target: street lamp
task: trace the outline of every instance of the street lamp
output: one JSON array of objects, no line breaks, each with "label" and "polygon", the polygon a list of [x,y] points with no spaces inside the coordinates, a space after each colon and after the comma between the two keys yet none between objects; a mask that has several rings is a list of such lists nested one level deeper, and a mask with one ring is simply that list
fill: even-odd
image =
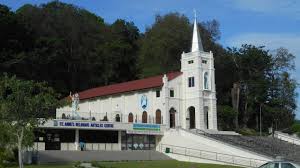
[{"label": "street lamp", "polygon": [[260,103],[260,136],[262,136],[262,114],[261,116],[262,111],[262,107],[266,102],[266,104],[270,102],[268,101],[263,102],[265,103]]}]

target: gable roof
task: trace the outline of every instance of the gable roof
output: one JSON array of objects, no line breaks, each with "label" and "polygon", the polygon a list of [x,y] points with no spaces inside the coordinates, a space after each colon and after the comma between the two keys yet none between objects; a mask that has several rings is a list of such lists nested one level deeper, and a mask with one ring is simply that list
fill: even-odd
[{"label": "gable roof", "polygon": [[[158,87],[164,86],[163,85],[163,80],[162,82],[163,75],[160,75],[156,76],[143,79],[131,81],[115,84],[104,86],[94,88],[86,90],[83,91],[78,93],[79,95],[80,100],[81,100],[98,97],[116,94],[133,91]],[[169,81],[181,75],[183,73],[181,72],[172,72],[167,74],[166,74],[168,78]]]}]

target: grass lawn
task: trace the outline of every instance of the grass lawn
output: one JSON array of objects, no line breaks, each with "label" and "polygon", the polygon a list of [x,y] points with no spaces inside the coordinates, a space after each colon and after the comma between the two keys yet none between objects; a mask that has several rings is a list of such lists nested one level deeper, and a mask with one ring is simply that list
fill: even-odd
[{"label": "grass lawn", "polygon": [[[48,164],[46,165],[25,165],[25,168],[74,168],[74,164]],[[7,167],[10,168],[20,168],[17,166],[13,166],[11,167]]]},{"label": "grass lawn", "polygon": [[[100,165],[99,167],[102,168],[236,168],[238,167],[221,165],[206,164],[183,162],[172,160],[168,160],[170,161],[138,161],[118,162],[94,162]],[[39,165],[25,166],[25,168],[73,168],[74,164],[69,164],[61,165],[52,164],[48,165]],[[16,166],[14,167],[9,167],[12,168],[17,168]]]},{"label": "grass lawn", "polygon": [[168,160],[170,161],[138,161],[132,162],[134,161],[124,162],[99,162],[101,166],[104,166],[108,168],[236,168],[238,167],[221,165],[205,164],[195,163],[187,162],[183,162],[172,160]]}]

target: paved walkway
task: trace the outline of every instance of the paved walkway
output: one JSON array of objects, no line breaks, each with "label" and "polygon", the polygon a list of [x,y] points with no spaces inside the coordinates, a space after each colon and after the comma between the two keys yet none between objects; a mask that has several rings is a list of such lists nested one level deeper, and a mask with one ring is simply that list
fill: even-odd
[{"label": "paved walkway", "polygon": [[171,160],[171,158],[164,154],[156,151],[39,151],[38,154],[38,162],[41,163],[55,163],[74,162],[78,161],[82,162],[99,161],[130,161],[130,160],[134,161],[143,160]]}]

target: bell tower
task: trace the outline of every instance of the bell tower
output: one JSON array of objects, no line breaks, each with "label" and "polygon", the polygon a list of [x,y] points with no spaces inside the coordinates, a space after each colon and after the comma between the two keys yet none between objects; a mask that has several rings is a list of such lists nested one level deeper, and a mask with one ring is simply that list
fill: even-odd
[{"label": "bell tower", "polygon": [[213,53],[204,51],[201,38],[200,33],[198,29],[196,14],[195,15],[193,27],[193,34],[191,52],[187,53],[182,53],[181,58],[182,85],[183,96],[182,105],[182,124],[183,128],[188,129],[212,129],[217,130],[217,123],[216,102],[215,79],[215,74]]}]

